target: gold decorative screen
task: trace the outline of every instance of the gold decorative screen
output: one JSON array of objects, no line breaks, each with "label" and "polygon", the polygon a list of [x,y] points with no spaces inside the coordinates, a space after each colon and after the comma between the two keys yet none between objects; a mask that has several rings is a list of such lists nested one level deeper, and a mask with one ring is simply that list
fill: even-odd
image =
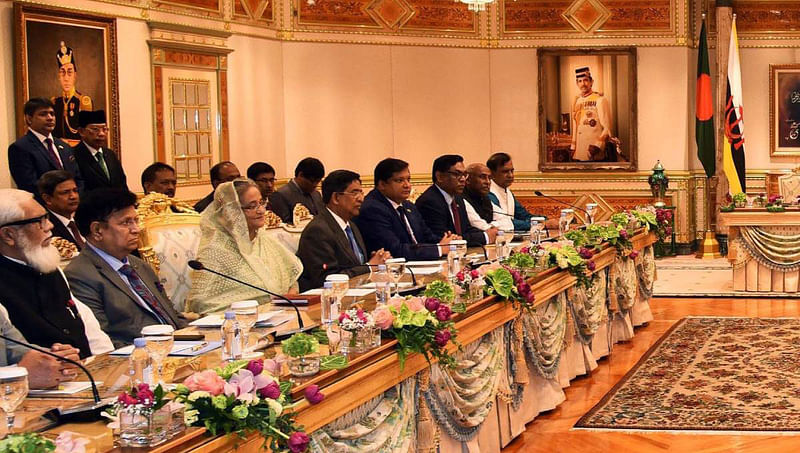
[{"label": "gold decorative screen", "polygon": [[208,80],[193,80],[169,78],[170,92],[170,107],[171,135],[173,153],[172,164],[176,170],[178,182],[190,182],[207,180],[213,157],[212,134],[216,129],[213,124],[212,115],[210,84]]}]

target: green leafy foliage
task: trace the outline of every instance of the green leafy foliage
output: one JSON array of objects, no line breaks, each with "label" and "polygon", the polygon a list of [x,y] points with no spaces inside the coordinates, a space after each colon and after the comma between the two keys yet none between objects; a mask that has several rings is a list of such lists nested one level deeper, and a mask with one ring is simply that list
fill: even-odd
[{"label": "green leafy foliage", "polygon": [[495,294],[505,299],[511,298],[515,289],[514,284],[514,280],[510,272],[504,268],[498,268],[486,273],[485,277],[484,277],[487,283],[486,290],[490,295]]},{"label": "green leafy foliage", "polygon": [[338,355],[332,355],[320,357],[320,369],[323,370],[343,369],[347,367],[349,362],[346,356],[336,354]]},{"label": "green leafy foliage", "polygon": [[0,441],[0,453],[40,453],[53,452],[55,449],[55,443],[37,433],[25,433],[23,434],[10,434],[4,439]]},{"label": "green leafy foliage", "polygon": [[424,294],[424,296],[438,299],[449,304],[453,303],[455,296],[455,292],[452,286],[449,282],[442,280],[435,280],[427,285]]},{"label": "green leafy foliage", "polygon": [[293,357],[301,357],[318,352],[319,348],[319,343],[316,337],[314,336],[303,333],[297,333],[288,339],[282,342],[281,346],[283,353]]},{"label": "green leafy foliage", "polygon": [[505,265],[522,271],[530,269],[535,268],[536,264],[536,261],[534,257],[527,253],[512,253],[508,258],[504,260],[503,264]]}]

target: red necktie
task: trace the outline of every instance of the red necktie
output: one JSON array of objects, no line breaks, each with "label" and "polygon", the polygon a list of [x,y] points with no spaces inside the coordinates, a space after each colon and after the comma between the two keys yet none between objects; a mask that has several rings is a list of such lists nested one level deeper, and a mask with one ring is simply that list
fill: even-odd
[{"label": "red necktie", "polygon": [[461,235],[462,231],[460,217],[459,213],[458,206],[455,199],[451,203],[451,208],[453,216],[454,227],[456,235]]},{"label": "red necktie", "polygon": [[71,232],[77,244],[79,250],[84,247],[84,242],[74,221],[75,220],[70,220],[67,226]]},{"label": "red necktie", "polygon": [[136,271],[129,264],[124,264],[119,270],[119,272],[126,276],[133,289],[155,314],[161,324],[169,324],[175,327],[177,327],[167,313],[163,310],[154,294],[149,289],[141,279]]},{"label": "red necktie", "polygon": [[44,141],[50,157],[57,169],[62,169],[63,171],[63,166],[60,161],[53,146],[53,142],[51,138],[47,137]]}]

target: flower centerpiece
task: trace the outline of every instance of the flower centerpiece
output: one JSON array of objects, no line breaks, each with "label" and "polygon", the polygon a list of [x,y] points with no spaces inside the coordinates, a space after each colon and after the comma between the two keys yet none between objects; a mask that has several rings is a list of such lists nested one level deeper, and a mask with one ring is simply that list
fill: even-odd
[{"label": "flower centerpiece", "polygon": [[571,240],[563,240],[558,242],[544,243],[545,250],[549,255],[549,261],[551,265],[557,266],[561,269],[567,269],[577,280],[577,285],[588,288],[591,284],[591,279],[589,273],[595,270],[595,263],[591,259],[593,252],[589,259],[583,257],[588,255],[584,252],[583,256],[574,246]]},{"label": "flower centerpiece", "polygon": [[765,207],[767,200],[765,193],[759,193],[754,199],[753,204],[754,202],[754,206],[759,207]]},{"label": "flower centerpiece", "polygon": [[167,410],[161,410],[169,401],[165,396],[165,392],[160,384],[153,389],[146,383],[141,383],[118,395],[114,410],[119,419],[120,431],[120,444],[124,446],[141,447],[153,446],[167,440],[171,413]]},{"label": "flower centerpiece", "polygon": [[720,207],[720,211],[723,212],[732,212],[736,209],[734,208],[736,207],[730,194],[726,194],[725,199],[727,204],[725,205],[721,205]]},{"label": "flower centerpiece", "polygon": [[770,195],[767,202],[766,207],[767,212],[784,212],[785,210],[783,199],[782,195]]},{"label": "flower centerpiece", "polygon": [[455,338],[457,332],[452,317],[455,308],[440,299],[432,297],[394,297],[384,306],[378,307],[373,313],[376,325],[383,331],[397,340],[398,344],[398,355],[401,371],[408,355],[414,352],[423,354],[430,363],[431,358],[437,359],[440,364],[449,367],[455,367],[455,359],[446,349],[448,343],[458,344]]},{"label": "flower centerpiece", "polygon": [[657,228],[657,221],[656,214],[658,210],[665,210],[662,208],[656,208],[652,206],[641,206],[629,211],[638,222],[640,226],[644,227],[646,231],[650,231],[651,228]]},{"label": "flower centerpiece", "polygon": [[5,453],[41,453],[54,452],[56,445],[52,441],[37,433],[26,433],[22,434],[10,434],[0,441],[0,452]]},{"label": "flower centerpiece", "polygon": [[735,207],[737,208],[741,208],[746,206],[747,202],[747,197],[745,193],[744,192],[740,192],[735,194],[732,196],[732,201]]},{"label": "flower centerpiece", "polygon": [[480,267],[478,271],[484,274],[487,284],[485,290],[488,295],[496,295],[518,306],[519,309],[532,310],[535,296],[530,286],[526,281],[522,273],[517,269],[497,264],[491,264]]},{"label": "flower centerpiece", "polygon": [[454,304],[456,294],[454,287],[449,282],[442,280],[434,280],[426,285],[424,296],[430,298],[435,298],[448,304]]},{"label": "flower centerpiece", "polygon": [[319,372],[319,357],[311,357],[312,354],[317,354],[319,350],[319,341],[315,336],[303,333],[297,333],[281,343],[281,348],[283,353],[293,358],[289,362],[289,370],[292,375],[300,377],[313,375]]},{"label": "flower centerpiece", "polygon": [[340,314],[338,320],[338,324],[342,332],[341,339],[341,352],[345,354],[350,353],[361,353],[365,352],[371,348],[375,342],[375,322],[372,315],[361,308],[356,306],[345,311]]},{"label": "flower centerpiece", "polygon": [[197,372],[190,376],[174,390],[177,400],[186,404],[185,416],[187,425],[205,427],[211,435],[226,434],[235,434],[242,437],[256,430],[264,437],[264,446],[275,452],[286,451],[297,453],[306,451],[310,438],[295,423],[290,399],[291,382],[281,382],[266,370],[264,360],[243,360],[229,363],[226,367]]}]

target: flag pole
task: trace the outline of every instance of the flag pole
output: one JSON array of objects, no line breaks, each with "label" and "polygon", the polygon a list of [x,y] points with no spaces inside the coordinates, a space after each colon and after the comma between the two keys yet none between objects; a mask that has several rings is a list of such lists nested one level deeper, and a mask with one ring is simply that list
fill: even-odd
[{"label": "flag pole", "polygon": [[[721,258],[720,247],[716,237],[715,231],[712,227],[712,218],[716,213],[716,190],[712,191],[711,188],[714,177],[709,177],[706,172],[706,178],[704,190],[705,211],[704,228],[703,236],[699,241],[696,256],[697,259],[712,259]],[[706,40],[706,42],[700,42],[698,48],[698,52],[701,53],[701,47],[704,45],[707,53],[707,36],[704,35],[699,38]],[[706,14],[702,13],[702,26],[705,27]],[[699,54],[698,65],[701,64]],[[714,149],[715,155],[714,157],[716,161],[716,149]],[[708,57],[706,53],[706,64]],[[714,193],[714,198],[711,197]],[[700,72],[698,67],[698,73]],[[713,115],[719,117],[718,115]]]}]

